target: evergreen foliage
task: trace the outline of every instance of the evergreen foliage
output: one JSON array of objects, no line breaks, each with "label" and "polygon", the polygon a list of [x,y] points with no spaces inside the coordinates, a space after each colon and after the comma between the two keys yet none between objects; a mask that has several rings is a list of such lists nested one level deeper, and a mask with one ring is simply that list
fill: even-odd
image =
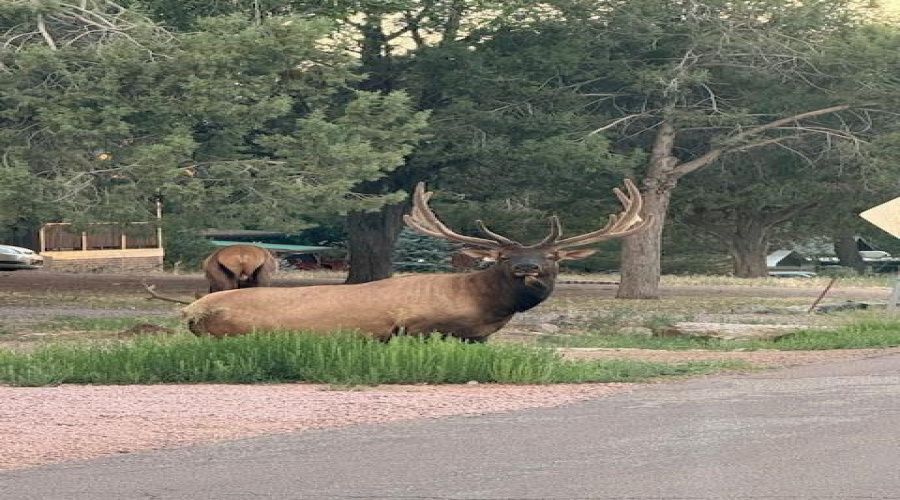
[{"label": "evergreen foliage", "polygon": [[440,272],[452,270],[451,261],[452,255],[456,249],[456,245],[447,241],[420,234],[405,228],[400,234],[395,250],[394,259],[395,270],[402,272]]},{"label": "evergreen foliage", "polygon": [[397,195],[372,196],[353,193],[355,183],[371,180],[401,165],[425,124],[427,113],[414,112],[404,93],[380,94],[349,91],[347,84],[354,79],[352,60],[336,50],[324,51],[318,44],[329,28],[326,23],[285,16],[256,24],[237,15],[198,21],[199,32],[166,35],[144,20],[148,27],[121,37],[102,38],[85,46],[72,46],[59,37],[52,48],[40,37],[0,56],[0,108],[0,145],[5,151],[0,206],[15,206],[15,213],[0,221],[0,226],[10,226],[65,219],[128,221],[151,219],[157,197],[164,201],[167,214],[184,227],[240,227],[298,230],[309,225],[314,215],[376,209],[380,204],[401,198]]}]

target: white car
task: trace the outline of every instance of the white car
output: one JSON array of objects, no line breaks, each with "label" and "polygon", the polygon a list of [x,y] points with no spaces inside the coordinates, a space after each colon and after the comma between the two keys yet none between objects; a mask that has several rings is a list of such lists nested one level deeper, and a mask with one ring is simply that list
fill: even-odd
[{"label": "white car", "polygon": [[31,269],[39,269],[43,267],[44,263],[44,257],[29,249],[10,245],[0,245],[0,270]]}]

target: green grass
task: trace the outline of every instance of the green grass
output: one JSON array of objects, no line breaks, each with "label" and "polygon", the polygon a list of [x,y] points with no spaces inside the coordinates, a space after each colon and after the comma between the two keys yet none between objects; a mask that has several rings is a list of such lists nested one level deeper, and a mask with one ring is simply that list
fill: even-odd
[{"label": "green grass", "polygon": [[781,338],[770,340],[724,340],[681,337],[638,337],[622,335],[590,334],[571,336],[549,336],[541,340],[545,345],[575,347],[630,348],[672,350],[700,349],[724,351],[769,349],[784,350],[817,350],[832,349],[877,348],[900,346],[900,320],[885,318],[868,318],[830,329],[801,329]]},{"label": "green grass", "polygon": [[832,330],[817,330],[813,329],[800,331],[772,342],[780,349],[789,350],[803,350],[869,348],[879,348],[900,346],[900,321],[893,319],[868,319],[855,322]]},{"label": "green grass", "polygon": [[267,383],[296,381],[347,385],[402,384],[424,383],[435,384],[470,382],[528,384],[644,381],[653,377],[710,373],[728,369],[747,368],[746,364],[727,362],[697,362],[676,364],[622,360],[586,361],[565,361],[554,350],[515,345],[468,344],[453,340],[398,338],[386,344],[351,335],[319,336],[281,333],[251,335],[221,339],[182,335],[138,338],[131,342],[85,342],[74,345],[51,344],[30,352],[0,351],[0,383],[23,386],[41,386],[68,383],[107,384],[210,383]]}]

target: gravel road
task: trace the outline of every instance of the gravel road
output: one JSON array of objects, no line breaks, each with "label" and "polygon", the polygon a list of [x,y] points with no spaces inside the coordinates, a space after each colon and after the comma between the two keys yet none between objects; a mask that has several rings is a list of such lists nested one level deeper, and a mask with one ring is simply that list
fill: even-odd
[{"label": "gravel road", "polygon": [[322,385],[280,384],[260,385],[66,386],[42,388],[0,387],[0,470],[34,466],[64,461],[264,435],[339,427],[357,424],[503,412],[535,407],[551,407],[626,391],[638,384],[596,384],[541,386],[469,385],[459,386],[383,386],[371,388],[341,390]]},{"label": "gravel road", "polygon": [[[505,412],[528,408],[560,406],[582,400],[599,398],[631,390],[644,384],[591,384],[536,386],[515,386],[486,384],[434,386],[381,386],[373,388],[341,388],[309,384],[257,385],[64,386],[40,388],[0,387],[0,470],[11,469],[125,453],[266,435],[371,423]],[[777,367],[876,357],[899,349],[867,349],[836,351],[758,351],[715,353],[704,351],[654,351],[631,349],[576,349],[565,352],[566,356],[580,359],[621,357],[670,362],[717,359],[744,359],[761,366]]]}]

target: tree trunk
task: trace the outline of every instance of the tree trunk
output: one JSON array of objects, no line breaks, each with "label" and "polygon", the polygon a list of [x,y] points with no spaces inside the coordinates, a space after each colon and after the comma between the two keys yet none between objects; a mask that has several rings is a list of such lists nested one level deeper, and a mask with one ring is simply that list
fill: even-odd
[{"label": "tree trunk", "polygon": [[767,232],[769,228],[753,220],[738,221],[735,233],[727,243],[733,258],[733,269],[735,277],[746,278],[768,277],[768,268],[766,260],[769,244]]},{"label": "tree trunk", "polygon": [[857,242],[855,236],[848,232],[842,231],[832,237],[835,252],[839,260],[840,265],[854,269],[859,274],[864,274],[866,270],[866,265],[858,249]]},{"label": "tree trunk", "polygon": [[402,217],[405,211],[406,203],[391,205],[386,205],[376,212],[355,212],[348,214],[347,221],[348,247],[350,255],[350,268],[346,283],[361,283],[383,279],[390,277],[393,271],[393,251],[400,232],[403,226]]},{"label": "tree trunk", "polygon": [[[395,205],[385,205],[375,212],[352,212],[347,215],[347,239],[349,255],[349,271],[346,283],[361,283],[388,278],[393,274],[393,255],[394,247],[402,227],[402,218],[406,205],[402,203]],[[370,12],[366,15],[360,28],[362,36],[360,60],[367,77],[358,84],[359,89],[372,92],[387,93],[393,91],[396,72],[390,52],[389,40],[383,29],[381,16]],[[395,171],[378,180],[363,182],[355,187],[356,192],[371,194],[386,194],[399,188],[394,179],[399,174]]]},{"label": "tree trunk", "polygon": [[648,229],[627,237],[623,241],[620,272],[621,277],[616,298],[633,299],[659,299],[659,282],[661,271],[661,248],[662,234],[674,185],[664,185],[643,194],[643,208],[642,217],[653,216],[653,222]]},{"label": "tree trunk", "polygon": [[620,270],[621,275],[617,298],[628,299],[659,299],[659,283],[661,272],[661,249],[662,233],[668,213],[672,192],[677,184],[677,178],[671,175],[677,163],[677,158],[673,155],[675,138],[675,131],[671,122],[665,121],[658,128],[651,154],[650,163],[647,174],[642,183],[643,208],[641,214],[645,218],[652,217],[653,221],[646,230],[624,238],[622,250]]}]

